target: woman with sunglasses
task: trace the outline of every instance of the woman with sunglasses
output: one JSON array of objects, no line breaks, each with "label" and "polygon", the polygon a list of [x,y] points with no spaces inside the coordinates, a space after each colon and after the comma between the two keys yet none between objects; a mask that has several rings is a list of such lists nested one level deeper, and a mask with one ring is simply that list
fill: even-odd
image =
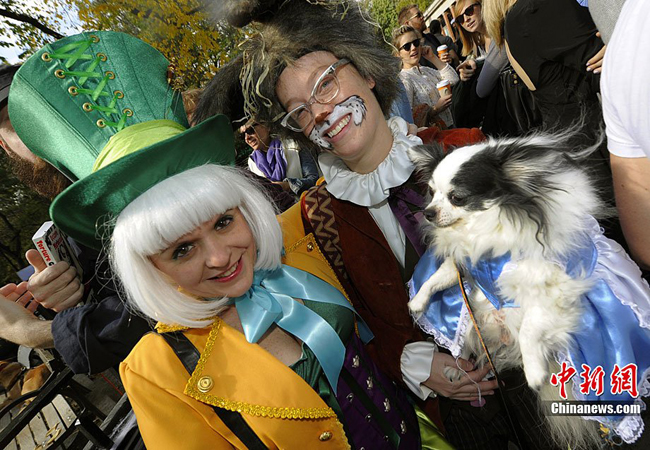
[{"label": "woman with sunglasses", "polygon": [[267,179],[287,192],[291,193],[297,198],[301,193],[314,186],[319,177],[318,168],[310,150],[305,148],[301,149],[296,141],[288,139],[281,140],[271,136],[269,128],[265,125],[254,122],[250,122],[240,128],[246,143],[253,150],[248,160],[248,167],[250,171],[259,176]]},{"label": "woman with sunglasses", "polygon": [[489,40],[481,12],[481,0],[461,0],[455,3],[454,9],[455,21],[459,25],[458,29],[462,44],[461,54],[466,59],[479,59],[485,57],[487,53],[487,48],[489,48]]},{"label": "woman with sunglasses", "polygon": [[[490,37],[482,17],[482,4],[473,0],[457,2],[457,11],[456,23],[459,24],[461,38],[465,44],[463,46],[467,59],[458,67],[461,83],[454,91],[453,108],[454,119],[457,125],[463,127],[480,127],[487,136],[516,136],[526,132],[540,123],[532,123],[527,127],[522,123],[521,127],[510,114],[503,89],[499,81],[501,74],[509,65],[505,49],[499,47]],[[473,46],[474,50],[469,50],[468,45]],[[487,55],[483,52],[487,48]]]},{"label": "woman with sunglasses", "polygon": [[[413,112],[415,124],[420,127],[428,127],[437,124],[444,128],[454,127],[453,118],[449,108],[452,100],[451,91],[451,85],[457,84],[459,77],[455,70],[448,64],[442,62],[429,46],[421,46],[421,39],[419,33],[413,28],[407,25],[396,29],[393,33],[393,45],[396,49],[402,62],[402,69],[399,75],[404,86]],[[435,84],[447,79],[450,83],[447,94],[441,95]],[[421,56],[430,61],[436,68],[425,67],[420,65]]]}]

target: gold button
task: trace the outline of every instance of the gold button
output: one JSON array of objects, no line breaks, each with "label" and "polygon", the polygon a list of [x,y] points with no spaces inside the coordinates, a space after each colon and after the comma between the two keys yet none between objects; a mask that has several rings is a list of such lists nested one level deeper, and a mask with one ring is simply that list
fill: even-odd
[{"label": "gold button", "polygon": [[211,390],[214,384],[213,379],[209,376],[202,376],[198,381],[197,386],[199,391],[203,393],[205,393]]},{"label": "gold button", "polygon": [[360,360],[359,355],[355,355],[353,358],[352,365],[353,368],[358,368],[360,364]]},{"label": "gold button", "polygon": [[319,436],[319,440],[322,441],[327,441],[331,439],[332,437],[332,433],[329,431],[325,431]]},{"label": "gold button", "polygon": [[306,247],[308,252],[309,252],[313,251],[314,247],[313,243],[310,242],[309,244],[308,242]]},{"label": "gold button", "polygon": [[385,398],[384,403],[383,401],[384,410],[385,412],[389,412],[391,409],[391,407],[390,402],[388,398]]}]

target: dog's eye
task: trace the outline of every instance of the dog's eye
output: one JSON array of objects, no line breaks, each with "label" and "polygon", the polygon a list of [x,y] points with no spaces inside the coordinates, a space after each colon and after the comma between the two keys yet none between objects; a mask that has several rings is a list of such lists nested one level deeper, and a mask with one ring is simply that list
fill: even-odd
[{"label": "dog's eye", "polygon": [[466,200],[467,199],[456,194],[450,194],[449,199],[451,204],[455,206],[461,206],[465,204]]}]

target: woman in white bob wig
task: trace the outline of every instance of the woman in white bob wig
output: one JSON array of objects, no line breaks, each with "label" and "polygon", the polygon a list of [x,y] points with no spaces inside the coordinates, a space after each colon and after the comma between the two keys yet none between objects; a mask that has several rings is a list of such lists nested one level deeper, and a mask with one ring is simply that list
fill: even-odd
[{"label": "woman in white bob wig", "polygon": [[191,169],[160,182],[128,205],[117,218],[111,241],[110,256],[114,272],[121,281],[129,302],[145,315],[159,322],[197,328],[208,326],[218,314],[229,306],[228,291],[208,302],[198,296],[188,295],[190,290],[185,291],[169,281],[169,277],[152,264],[152,257],[160,253],[181,237],[191,232],[204,223],[230,210],[238,209],[251,231],[257,251],[254,270],[273,270],[281,266],[282,233],[272,205],[251,179],[243,175],[235,168],[212,165],[207,165]]},{"label": "woman in white bob wig", "polygon": [[[132,201],[117,217],[111,241],[110,259],[130,303],[147,316],[159,322],[157,333],[145,336],[121,366],[120,373],[136,415],[146,445],[151,448],[257,448],[301,448],[308,439],[331,442],[333,448],[345,448],[351,441],[370,448],[420,448],[418,420],[404,393],[389,382],[365,355],[360,337],[355,335],[355,312],[339,289],[335,276],[310,239],[295,239],[287,229],[284,238],[271,203],[251,180],[235,168],[204,164],[163,180]],[[187,342],[198,349],[193,364],[183,359]],[[373,379],[370,389],[382,389],[387,395],[373,402],[367,379]],[[252,434],[232,426],[230,415],[236,416]],[[356,322],[361,338],[371,337],[362,322]],[[192,444],[180,429],[192,428]],[[369,416],[375,431],[366,430]],[[396,437],[388,447],[384,436]]]}]

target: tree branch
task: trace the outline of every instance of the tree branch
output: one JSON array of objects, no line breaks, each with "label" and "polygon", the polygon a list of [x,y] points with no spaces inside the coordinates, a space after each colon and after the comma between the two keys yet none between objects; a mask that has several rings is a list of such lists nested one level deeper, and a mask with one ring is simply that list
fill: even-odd
[{"label": "tree branch", "polygon": [[34,18],[30,16],[21,13],[17,13],[6,9],[0,8],[0,16],[2,16],[16,20],[22,22],[27,23],[31,25],[45,33],[58,39],[65,37],[57,32],[51,29]]}]

